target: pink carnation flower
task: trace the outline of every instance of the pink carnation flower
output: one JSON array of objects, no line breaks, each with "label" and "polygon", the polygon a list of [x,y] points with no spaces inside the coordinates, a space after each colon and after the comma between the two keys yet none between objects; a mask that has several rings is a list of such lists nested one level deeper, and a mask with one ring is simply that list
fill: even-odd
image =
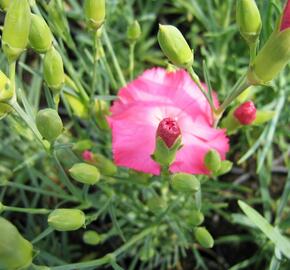
[{"label": "pink carnation flower", "polygon": [[[151,154],[155,151],[156,133],[160,122],[166,118],[170,118],[176,121],[181,132],[183,146],[177,153],[176,160],[170,167],[170,172],[182,172],[196,174],[207,174],[209,173],[204,164],[204,156],[211,149],[216,149],[220,154],[223,159],[229,148],[228,139],[225,134],[225,130],[212,128],[213,119],[210,107],[208,103],[203,95],[187,73],[183,70],[168,73],[165,69],[159,68],[153,68],[146,71],[138,78],[120,90],[118,97],[111,108],[111,115],[108,119],[110,125],[112,129],[113,149],[113,154],[116,165],[122,166],[146,173],[160,174],[160,165],[151,159]],[[214,102],[217,107],[219,105],[216,97],[214,97]]]}]

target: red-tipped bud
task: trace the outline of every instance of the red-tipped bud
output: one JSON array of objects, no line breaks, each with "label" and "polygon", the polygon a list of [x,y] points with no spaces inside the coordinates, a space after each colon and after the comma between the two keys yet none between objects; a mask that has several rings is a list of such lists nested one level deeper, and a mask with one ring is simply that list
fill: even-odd
[{"label": "red-tipped bud", "polygon": [[290,28],[290,1],[288,0],[284,9],[281,22],[280,27],[280,31],[286,30],[286,29]]},{"label": "red-tipped bud", "polygon": [[169,117],[168,118],[164,118],[159,124],[157,131],[156,136],[161,138],[164,141],[168,148],[172,148],[171,147],[175,142],[176,140],[181,134],[180,128],[175,120]]},{"label": "red-tipped bud", "polygon": [[237,120],[243,125],[250,125],[256,118],[256,108],[253,102],[251,101],[247,101],[242,104],[235,110],[234,115]]},{"label": "red-tipped bud", "polygon": [[93,157],[93,153],[91,151],[87,150],[85,150],[84,152],[83,150],[82,157],[85,161],[92,161]]}]

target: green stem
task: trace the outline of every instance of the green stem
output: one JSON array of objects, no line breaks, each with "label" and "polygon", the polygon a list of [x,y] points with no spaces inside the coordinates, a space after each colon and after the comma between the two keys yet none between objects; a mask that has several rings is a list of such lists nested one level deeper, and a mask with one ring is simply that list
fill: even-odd
[{"label": "green stem", "polygon": [[104,40],[110,54],[115,68],[120,81],[122,87],[126,85],[126,81],[123,74],[119,63],[116,56],[110,40],[105,29],[103,29]]},{"label": "green stem", "polygon": [[82,269],[91,267],[95,267],[96,268],[104,265],[110,263],[136,243],[138,242],[150,234],[155,230],[155,227],[149,227],[138,234],[132,237],[129,241],[119,248],[112,253],[108,254],[101,258],[94,260],[85,262],[77,263],[54,267],[51,267],[51,270],[61,270],[78,269]]},{"label": "green stem", "polygon": [[253,43],[251,43],[249,44],[250,54],[250,64],[253,63],[254,60],[256,56],[257,51],[258,41],[257,41]]},{"label": "green stem", "polygon": [[93,73],[91,89],[91,94],[90,98],[92,99],[94,95],[95,91],[96,84],[97,68],[97,61],[96,56],[97,50],[97,46],[98,40],[97,42],[98,37],[97,36],[97,32],[93,32]]},{"label": "green stem", "polygon": [[129,69],[130,79],[132,82],[134,75],[134,65],[135,47],[136,43],[134,42],[132,43],[130,43],[130,47],[129,60]]},{"label": "green stem", "polygon": [[45,215],[49,214],[52,210],[47,209],[43,209],[37,208],[39,209],[33,208],[23,208],[7,206],[3,205],[3,210],[6,211],[17,212],[21,213],[34,214],[41,214]]}]

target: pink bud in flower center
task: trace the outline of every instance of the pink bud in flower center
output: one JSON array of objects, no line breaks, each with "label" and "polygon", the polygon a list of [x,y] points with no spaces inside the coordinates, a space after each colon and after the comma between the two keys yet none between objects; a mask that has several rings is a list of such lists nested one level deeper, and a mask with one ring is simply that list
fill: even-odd
[{"label": "pink bud in flower center", "polygon": [[290,28],[290,0],[288,0],[284,9],[282,16],[282,18],[280,26],[280,31],[286,30],[286,29]]},{"label": "pink bud in flower center", "polygon": [[181,134],[181,132],[177,122],[173,119],[169,117],[168,118],[164,118],[159,124],[157,129],[156,136],[161,138],[169,148],[174,144],[176,140]]},{"label": "pink bud in flower center", "polygon": [[93,157],[93,155],[91,151],[87,150],[85,150],[82,154],[83,159],[87,161],[92,161]]},{"label": "pink bud in flower center", "polygon": [[234,115],[237,120],[243,125],[250,125],[256,118],[256,108],[253,102],[251,101],[247,101],[242,104],[234,111]]}]

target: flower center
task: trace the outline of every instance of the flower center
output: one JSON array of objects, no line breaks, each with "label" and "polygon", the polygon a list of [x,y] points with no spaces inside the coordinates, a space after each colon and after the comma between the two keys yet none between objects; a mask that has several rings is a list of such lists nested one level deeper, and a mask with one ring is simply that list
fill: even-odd
[{"label": "flower center", "polygon": [[161,138],[166,144],[169,148],[173,145],[176,140],[181,134],[181,132],[177,122],[173,119],[169,117],[168,118],[164,118],[159,124],[157,129],[156,136]]}]

